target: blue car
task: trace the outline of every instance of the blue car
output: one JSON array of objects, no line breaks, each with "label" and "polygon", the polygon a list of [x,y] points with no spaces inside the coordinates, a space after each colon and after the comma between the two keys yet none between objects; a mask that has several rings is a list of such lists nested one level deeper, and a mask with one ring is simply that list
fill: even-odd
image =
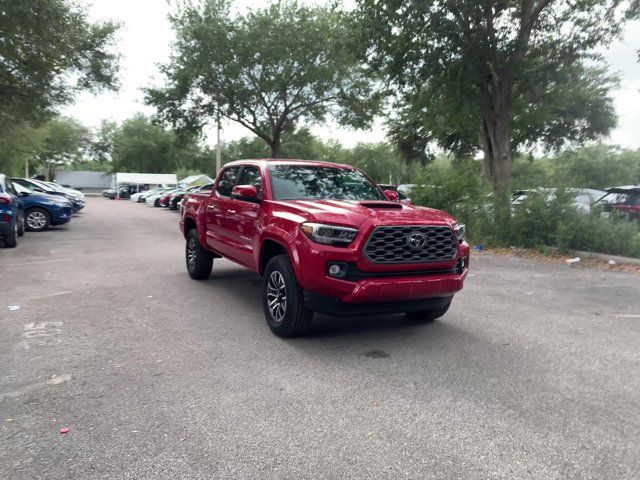
[{"label": "blue car", "polygon": [[0,238],[3,238],[4,247],[13,248],[17,246],[17,238],[23,235],[24,231],[23,206],[21,201],[11,182],[11,178],[3,174],[0,174]]},{"label": "blue car", "polygon": [[72,203],[63,196],[53,195],[31,191],[20,184],[14,181],[13,186],[22,204],[24,213],[24,219],[27,231],[43,231],[52,226],[60,225],[69,222],[73,213]]},{"label": "blue car", "polygon": [[35,179],[21,178],[13,178],[14,185],[18,184],[28,190],[32,192],[44,193],[68,200],[71,204],[74,213],[85,207],[85,201],[78,195],[63,191],[63,189],[59,189],[50,185],[45,182],[42,182]]}]

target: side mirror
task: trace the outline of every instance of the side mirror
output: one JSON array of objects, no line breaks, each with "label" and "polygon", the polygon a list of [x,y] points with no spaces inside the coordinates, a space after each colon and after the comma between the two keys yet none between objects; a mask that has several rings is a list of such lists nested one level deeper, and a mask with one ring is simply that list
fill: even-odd
[{"label": "side mirror", "polygon": [[233,188],[231,196],[233,199],[250,202],[257,203],[261,202],[259,196],[257,187],[252,185],[238,185]]},{"label": "side mirror", "polygon": [[386,196],[389,201],[398,201],[399,197],[399,195],[397,191],[393,190],[385,190],[384,192]]},{"label": "side mirror", "polygon": [[38,187],[34,187],[33,190],[34,191],[42,193],[44,193],[46,192],[42,189]]},{"label": "side mirror", "polygon": [[29,193],[27,192],[21,191],[23,192],[19,192],[18,195],[20,197],[24,197],[22,198],[29,196]]}]

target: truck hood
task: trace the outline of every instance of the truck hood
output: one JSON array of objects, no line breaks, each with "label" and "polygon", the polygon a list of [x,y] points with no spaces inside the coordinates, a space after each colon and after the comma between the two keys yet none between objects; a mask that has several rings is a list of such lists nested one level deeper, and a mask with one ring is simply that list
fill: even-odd
[{"label": "truck hood", "polygon": [[357,201],[325,200],[284,200],[276,203],[312,221],[347,226],[358,227],[370,218],[377,225],[441,224],[452,224],[456,221],[451,215],[440,210],[388,201]]}]

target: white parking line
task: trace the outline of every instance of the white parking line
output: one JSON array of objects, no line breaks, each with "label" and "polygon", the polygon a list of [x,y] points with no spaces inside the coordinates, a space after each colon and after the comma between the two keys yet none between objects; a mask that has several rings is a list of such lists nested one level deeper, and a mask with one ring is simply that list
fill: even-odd
[{"label": "white parking line", "polygon": [[73,293],[72,291],[60,291],[62,292],[58,292],[32,297],[26,297],[25,300],[33,300],[46,298],[58,296],[65,295]]},{"label": "white parking line", "polygon": [[69,257],[65,259],[43,260],[33,261],[31,262],[17,263],[5,265],[0,265],[0,268],[5,267],[11,267],[28,265],[35,264],[49,263],[60,262],[68,261],[72,260]]},{"label": "white parking line", "polygon": [[616,315],[616,317],[621,318],[640,318],[640,314],[618,314],[620,315]]}]

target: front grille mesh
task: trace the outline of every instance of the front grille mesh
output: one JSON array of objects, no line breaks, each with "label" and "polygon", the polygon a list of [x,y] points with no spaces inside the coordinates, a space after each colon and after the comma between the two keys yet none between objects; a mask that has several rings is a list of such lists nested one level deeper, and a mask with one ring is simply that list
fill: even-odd
[{"label": "front grille mesh", "polygon": [[[414,263],[438,261],[449,261],[456,257],[458,245],[457,239],[451,228],[444,226],[382,226],[376,228],[367,242],[364,252],[367,258],[374,263]],[[422,235],[425,244],[418,247],[410,245],[409,237],[415,234]],[[424,243],[419,240],[419,244]]]}]

